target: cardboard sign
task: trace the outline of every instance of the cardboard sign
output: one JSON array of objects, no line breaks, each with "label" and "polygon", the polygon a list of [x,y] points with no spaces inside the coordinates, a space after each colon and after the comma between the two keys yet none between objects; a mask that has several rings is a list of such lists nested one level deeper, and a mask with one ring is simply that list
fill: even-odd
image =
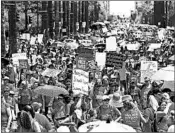
[{"label": "cardboard sign", "polygon": [[36,43],[35,43],[37,38],[32,36],[30,42],[31,45],[36,45]]},{"label": "cardboard sign", "polygon": [[124,61],[124,56],[120,54],[118,54],[115,52],[107,52],[106,57],[106,67],[114,67],[114,66],[119,69],[122,68],[122,64]]},{"label": "cardboard sign", "polygon": [[38,42],[41,43],[43,42],[43,34],[38,34]]},{"label": "cardboard sign", "polygon": [[88,62],[86,58],[81,57],[77,57],[76,60],[76,68],[79,69],[86,71],[88,70]]},{"label": "cardboard sign", "polygon": [[89,81],[89,72],[84,71],[79,69],[74,69],[73,72],[72,87],[73,93],[76,94],[83,94],[88,95],[88,91],[89,91],[88,87]]},{"label": "cardboard sign", "polygon": [[95,61],[96,61],[98,66],[102,69],[105,65],[106,61],[106,53],[104,53],[96,52]]},{"label": "cardboard sign", "polygon": [[157,61],[141,61],[141,74],[140,81],[143,82],[144,82],[144,78],[146,77],[150,78],[155,74],[158,69],[158,65]]},{"label": "cardboard sign", "polygon": [[60,75],[61,71],[56,69],[51,69],[47,68],[44,72],[43,71],[41,75],[43,76],[54,77],[56,77],[59,73]]},{"label": "cardboard sign", "polygon": [[21,37],[21,39],[28,40],[29,42],[30,38],[30,34],[28,33],[23,33]]},{"label": "cardboard sign", "polygon": [[111,36],[111,37],[106,38],[106,51],[116,51],[117,45],[116,41],[116,37]]},{"label": "cardboard sign", "polygon": [[26,59],[19,59],[19,65],[20,69],[28,69],[29,65],[28,64],[28,60]]},{"label": "cardboard sign", "polygon": [[13,64],[19,66],[19,59],[27,59],[27,57],[26,53],[14,53],[16,54],[12,54]]},{"label": "cardboard sign", "polygon": [[81,57],[85,58],[89,61],[94,60],[94,50],[89,48],[79,47],[78,46],[77,52],[79,57]]}]

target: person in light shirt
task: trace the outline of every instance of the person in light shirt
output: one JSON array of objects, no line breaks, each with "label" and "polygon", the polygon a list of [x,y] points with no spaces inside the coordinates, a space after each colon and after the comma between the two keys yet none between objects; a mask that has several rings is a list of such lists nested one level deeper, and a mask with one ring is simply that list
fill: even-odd
[{"label": "person in light shirt", "polygon": [[129,73],[126,68],[126,64],[124,61],[121,69],[119,69],[120,80],[120,84],[123,89],[124,87],[125,92],[128,93],[127,87],[126,78],[127,74],[129,74]]}]

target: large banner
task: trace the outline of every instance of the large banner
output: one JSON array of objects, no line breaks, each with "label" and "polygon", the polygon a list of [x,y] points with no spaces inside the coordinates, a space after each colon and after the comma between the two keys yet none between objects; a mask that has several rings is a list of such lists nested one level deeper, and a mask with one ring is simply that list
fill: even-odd
[{"label": "large banner", "polygon": [[119,69],[122,68],[122,64],[123,64],[125,58],[122,54],[118,54],[115,52],[107,52],[106,57],[106,67],[114,67],[114,66]]},{"label": "large banner", "polygon": [[141,61],[141,74],[140,81],[143,82],[144,82],[144,78],[146,77],[150,78],[154,75],[152,74],[156,74],[154,73],[156,72],[158,68],[158,64],[157,61]]},{"label": "large banner", "polygon": [[72,89],[74,94],[83,94],[88,95],[88,91],[89,91],[88,87],[89,81],[89,72],[84,71],[80,69],[74,69],[73,72],[72,85]]},{"label": "large banner", "polygon": [[19,66],[19,60],[22,59],[27,59],[27,57],[26,53],[14,53],[16,54],[12,54],[13,64]]},{"label": "large banner", "polygon": [[111,37],[106,38],[106,51],[116,51],[117,45],[116,41],[116,37],[111,36]]}]

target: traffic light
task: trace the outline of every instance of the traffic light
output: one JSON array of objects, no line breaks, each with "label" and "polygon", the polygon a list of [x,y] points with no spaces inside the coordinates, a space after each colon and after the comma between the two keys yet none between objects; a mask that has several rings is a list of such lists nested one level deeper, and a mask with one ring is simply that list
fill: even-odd
[{"label": "traffic light", "polygon": [[16,13],[16,20],[17,22],[21,20],[20,19],[19,13]]},{"label": "traffic light", "polygon": [[29,24],[32,24],[32,18],[33,17],[29,16]]}]

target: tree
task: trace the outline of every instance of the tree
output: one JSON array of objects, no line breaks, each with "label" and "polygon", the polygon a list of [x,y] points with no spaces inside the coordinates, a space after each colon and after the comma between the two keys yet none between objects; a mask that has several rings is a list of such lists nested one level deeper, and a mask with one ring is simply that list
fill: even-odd
[{"label": "tree", "polygon": [[4,27],[5,22],[4,18],[5,20],[4,14],[4,10],[5,6],[4,8],[4,3],[2,0],[1,5],[1,53],[2,55],[0,56],[4,56],[5,54],[5,38]]},{"label": "tree", "polygon": [[12,55],[13,53],[17,53],[17,39],[16,24],[16,5],[15,1],[11,1],[10,4],[11,4],[9,10],[9,51],[10,49],[9,54]]}]

